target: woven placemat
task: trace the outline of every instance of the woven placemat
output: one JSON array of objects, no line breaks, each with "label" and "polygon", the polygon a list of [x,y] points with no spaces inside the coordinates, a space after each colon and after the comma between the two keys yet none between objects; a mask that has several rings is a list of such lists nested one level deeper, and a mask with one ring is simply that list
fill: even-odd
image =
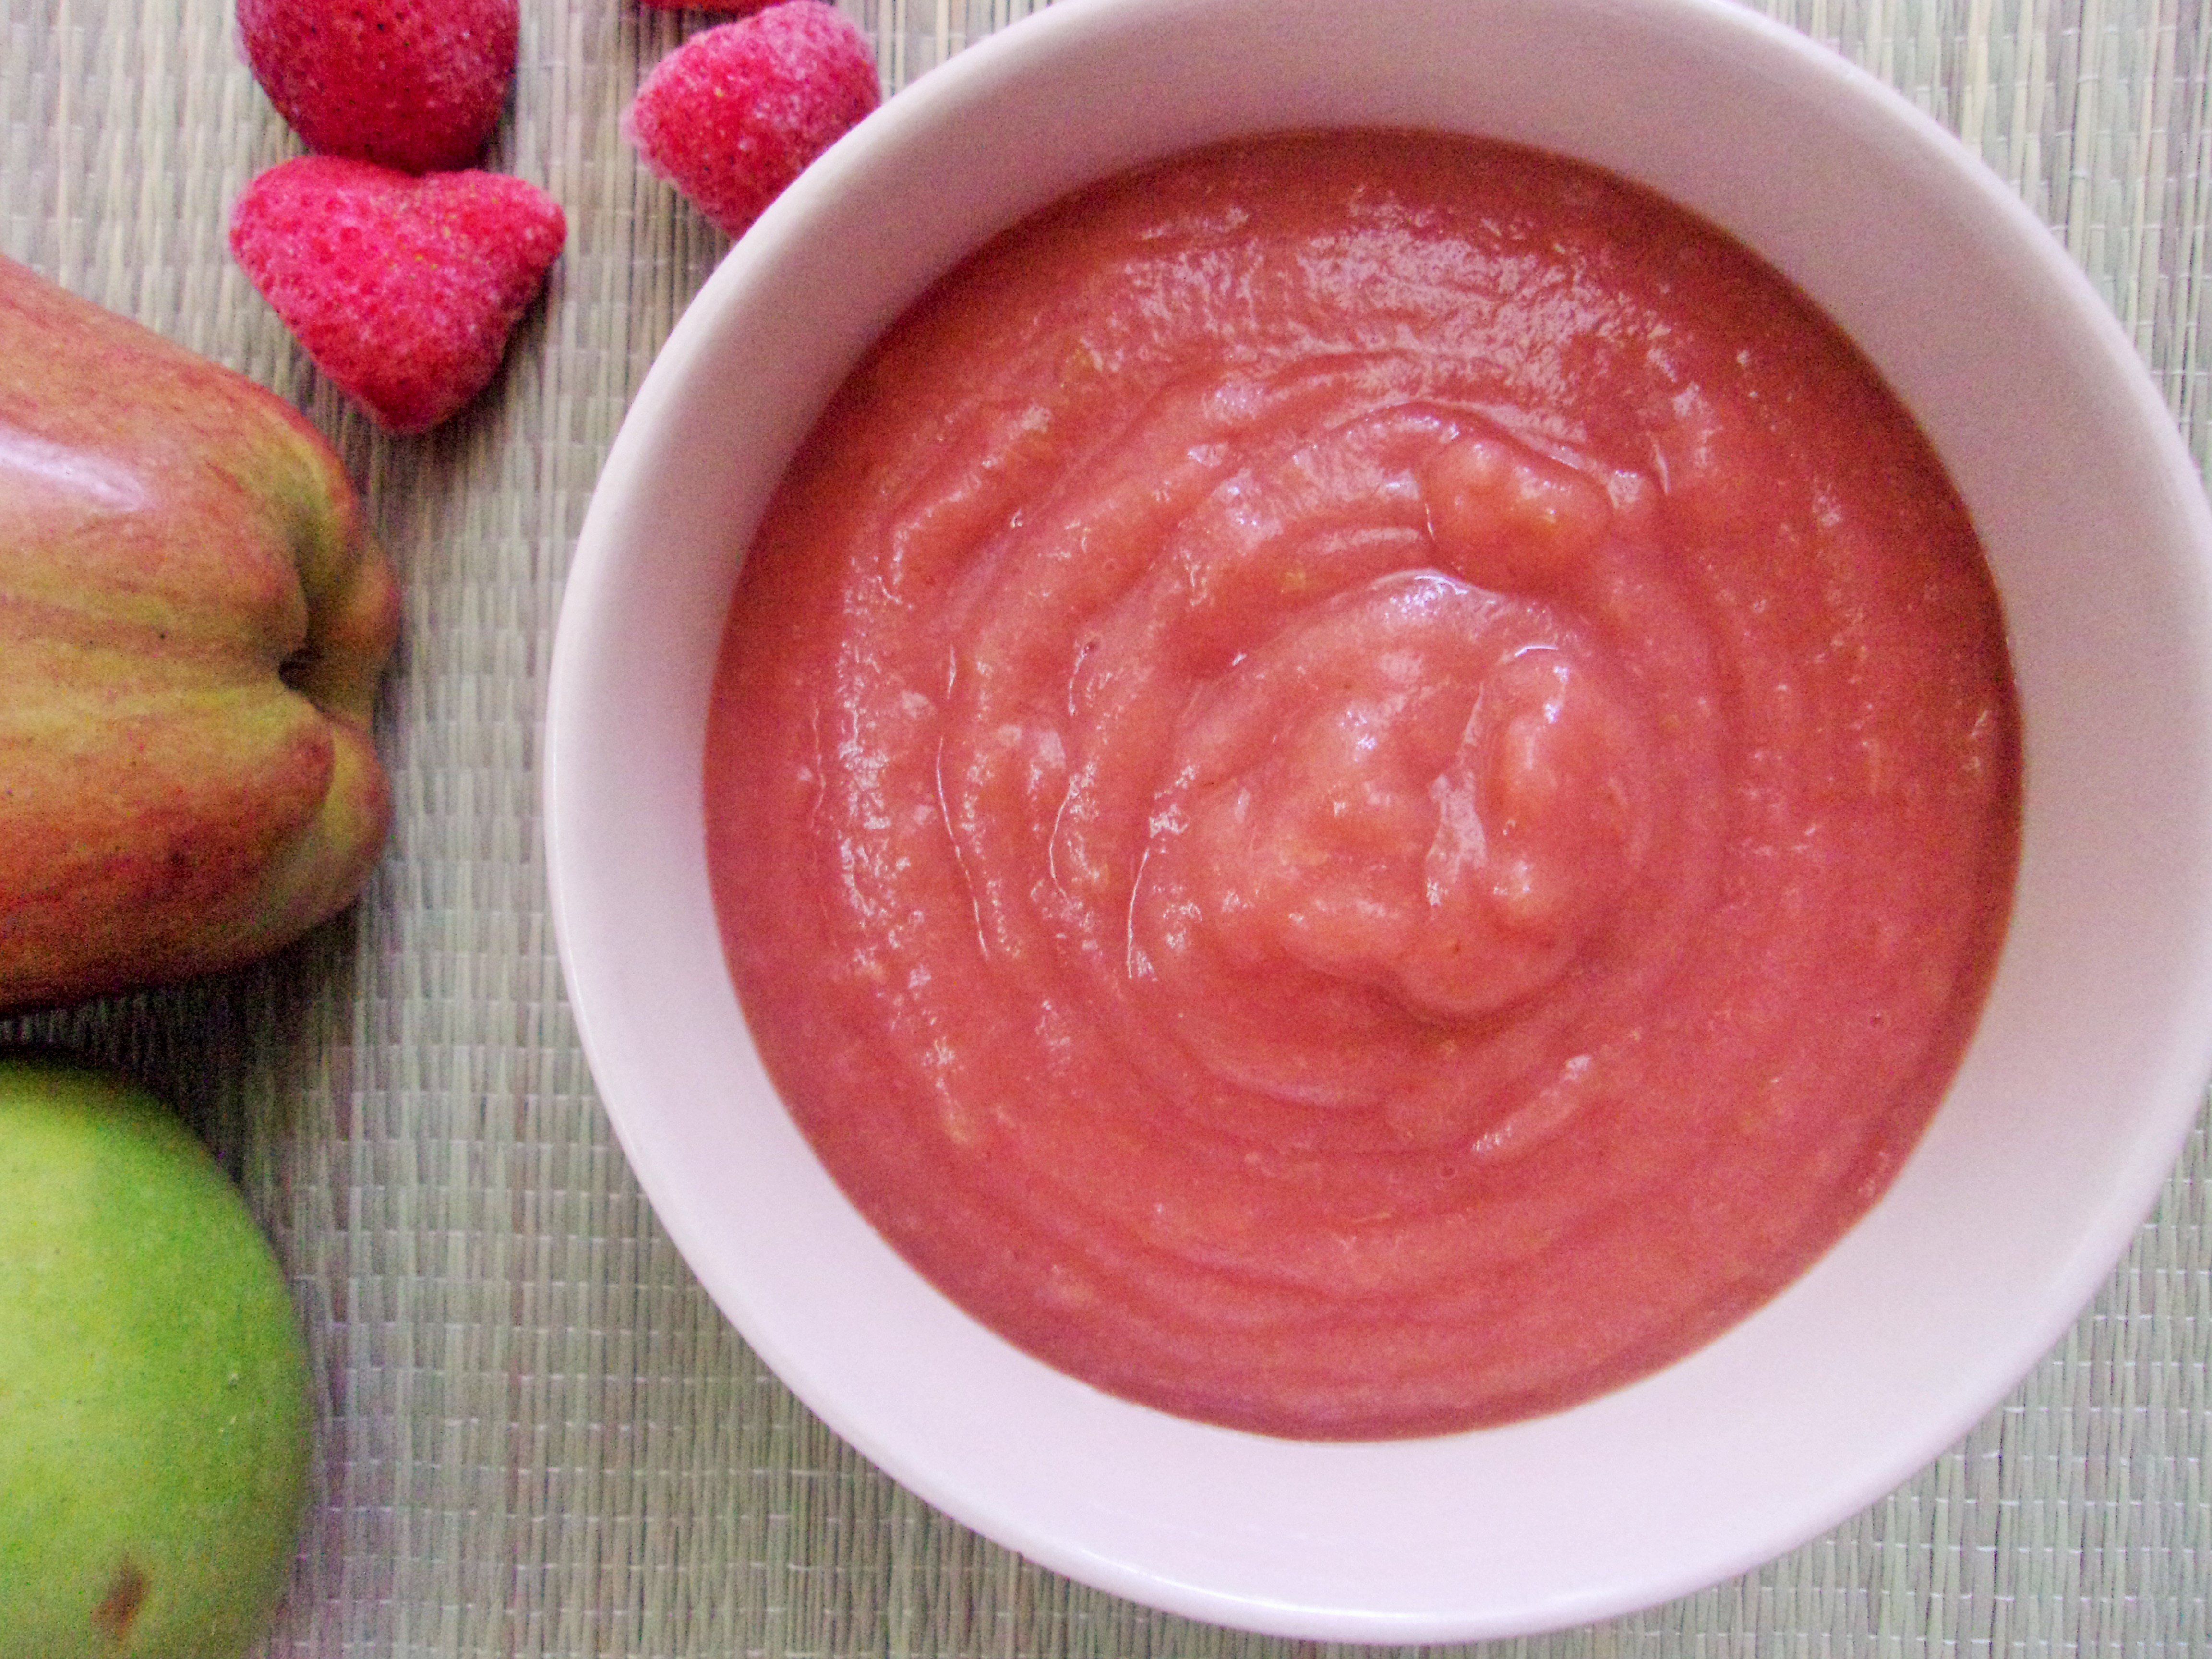
[{"label": "woven placemat", "polygon": [[[0,251],[294,398],[339,447],[404,576],[406,631],[379,717],[398,805],[392,849],[356,911],[268,964],[196,986],[0,1024],[0,1036],[54,1040],[134,1072],[180,1104],[242,1182],[292,1275],[322,1392],[316,1504],[271,1652],[310,1655],[1267,1655],[1312,1650],[1194,1626],[1067,1583],[936,1516],[826,1432],[757,1362],[696,1287],[641,1199],[599,1109],[564,1004],[549,933],[539,830],[538,719],[563,575],[597,470],[647,363],[726,245],[634,161],[616,125],[642,73],[707,16],[641,9],[631,0],[526,0],[513,110],[486,163],[542,184],[567,210],[572,240],[489,397],[428,438],[389,440],[317,377],[224,250],[227,206],[250,176],[298,149],[237,57],[229,0],[7,0],[0,51]],[[1743,1578],[1633,1618],[1506,1647],[1540,1656],[2212,1654],[2212,1146],[2201,1123],[2155,1213],[2095,1304],[2007,1402],[1917,1479],[1826,1537]],[[2212,205],[2212,25],[2196,0],[1774,0],[1764,8],[1881,75],[1966,137],[2046,221],[2128,327],[2201,464],[2212,443],[2203,295]],[[876,44],[889,90],[1031,9],[1030,0],[842,0]]]}]

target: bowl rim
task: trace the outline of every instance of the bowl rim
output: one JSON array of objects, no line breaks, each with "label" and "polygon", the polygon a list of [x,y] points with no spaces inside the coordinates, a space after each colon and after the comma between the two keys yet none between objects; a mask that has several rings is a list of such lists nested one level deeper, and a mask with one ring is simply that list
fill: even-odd
[{"label": "bowl rim", "polygon": [[[2212,1063],[2212,1030],[2171,1038],[2160,1134],[2143,1133],[2124,1183],[2082,1237],[2041,1321],[2026,1323],[1894,1443],[1888,1456],[1831,1486],[1788,1521],[1661,1572],[1595,1584],[1487,1620],[1461,1607],[1426,1612],[1270,1602],[1089,1547],[963,1486],[937,1463],[850,1408],[814,1356],[792,1351],[726,1275],[682,1200],[649,1106],[639,1103],[611,1006],[620,1006],[621,978],[583,942],[599,928],[585,896],[592,879],[575,824],[592,779],[592,753],[573,735],[587,717],[592,657],[610,648],[591,622],[611,586],[625,578],[621,548],[652,449],[686,397],[722,321],[765,265],[786,257],[817,216],[903,143],[968,113],[1028,74],[1044,49],[1079,55],[1091,37],[1237,8],[1232,0],[1064,0],[985,38],[915,82],[820,159],[734,247],[686,309],[646,376],[610,452],[574,552],[556,635],[544,728],[545,848],[556,943],[578,1034],[612,1127],[660,1222],[716,1303],[765,1361],[842,1437],[932,1504],[1030,1559],[1108,1590],[1195,1618],[1285,1636],[1373,1642],[1442,1641],[1528,1633],[1632,1611],[1716,1583],[1819,1535],[1891,1490],[1972,1427],[2063,1334],[2124,1250],[2156,1197],[2195,1121]],[[1985,225],[2059,295],[2162,450],[2174,487],[2173,512],[2192,529],[2200,567],[2212,538],[2200,475],[2118,321],[2039,219],[1948,131],[1875,77],[1788,27],[1720,0],[1561,0],[1595,15],[1652,17],[1697,27],[1756,54],[1775,76],[1827,88],[1840,105],[1902,137],[1972,200]],[[2212,1006],[2212,945],[2189,965],[2197,1006]]]}]

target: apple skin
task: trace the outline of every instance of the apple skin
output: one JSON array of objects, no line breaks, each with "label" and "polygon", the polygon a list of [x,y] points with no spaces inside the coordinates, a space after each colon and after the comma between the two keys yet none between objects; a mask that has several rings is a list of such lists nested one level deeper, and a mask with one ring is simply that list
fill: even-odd
[{"label": "apple skin", "polygon": [[181,1121],[150,1095],[57,1055],[16,1053],[0,1055],[0,1659],[241,1659],[264,1631],[292,1566],[310,1485],[314,1419],[312,1372],[287,1282],[266,1239],[230,1180]]},{"label": "apple skin", "polygon": [[390,788],[370,740],[371,706],[398,628],[398,589],[337,457],[296,410],[245,378],[0,258],[0,1010],[54,1004],[222,969],[271,952],[352,902],[380,854],[390,821]]}]

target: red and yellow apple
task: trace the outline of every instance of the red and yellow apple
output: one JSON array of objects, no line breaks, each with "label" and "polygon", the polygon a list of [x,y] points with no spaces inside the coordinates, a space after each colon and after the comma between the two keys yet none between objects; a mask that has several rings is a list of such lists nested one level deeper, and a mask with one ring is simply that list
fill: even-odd
[{"label": "red and yellow apple", "polygon": [[274,950],[352,902],[381,849],[390,817],[389,788],[370,741],[371,703],[397,630],[397,588],[337,457],[297,410],[246,379],[0,258],[0,1008],[51,1004],[231,967]]}]

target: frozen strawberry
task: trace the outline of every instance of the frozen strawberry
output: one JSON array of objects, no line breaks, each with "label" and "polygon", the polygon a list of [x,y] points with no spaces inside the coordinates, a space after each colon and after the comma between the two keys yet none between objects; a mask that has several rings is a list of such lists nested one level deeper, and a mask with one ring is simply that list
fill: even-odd
[{"label": "frozen strawberry", "polygon": [[496,371],[513,327],[539,290],[566,238],[565,216],[552,198],[523,179],[482,172],[441,173],[420,179],[344,157],[307,156],[278,165],[253,179],[234,208],[229,242],[241,265],[324,374],[394,433],[419,432],[448,417],[477,395]]},{"label": "frozen strawberry", "polygon": [[496,125],[515,70],[519,30],[518,0],[238,0],[237,13],[247,58],[270,99],[311,149],[327,154],[354,157],[413,173],[467,167],[480,155]]},{"label": "frozen strawberry", "polygon": [[744,19],[704,30],[686,41],[656,65],[623,118],[623,132],[652,168],[675,185],[719,228],[736,238],[814,158],[876,106],[880,97],[873,55],[860,32],[825,0],[784,0]]}]

